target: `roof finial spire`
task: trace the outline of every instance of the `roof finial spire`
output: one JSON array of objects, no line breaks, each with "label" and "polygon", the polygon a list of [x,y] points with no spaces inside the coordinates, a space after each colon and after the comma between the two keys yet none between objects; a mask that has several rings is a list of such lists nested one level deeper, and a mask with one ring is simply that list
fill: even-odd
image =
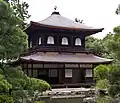
[{"label": "roof finial spire", "polygon": [[55,6],[54,8],[55,12],[57,10],[57,6]]},{"label": "roof finial spire", "polygon": [[57,10],[57,6],[54,7],[54,12],[52,12],[52,16],[53,14],[60,15],[58,11]]}]

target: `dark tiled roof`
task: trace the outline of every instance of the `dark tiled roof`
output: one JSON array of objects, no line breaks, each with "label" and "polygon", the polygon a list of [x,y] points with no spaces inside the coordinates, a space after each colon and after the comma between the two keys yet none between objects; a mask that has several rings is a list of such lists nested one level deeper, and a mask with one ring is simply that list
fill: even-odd
[{"label": "dark tiled roof", "polygon": [[67,18],[60,15],[59,12],[53,12],[52,15],[45,19],[41,21],[37,22],[35,22],[31,21],[31,25],[35,25],[40,26],[53,28],[64,29],[78,30],[81,31],[85,30],[90,31],[94,31],[94,33],[100,32],[105,28],[96,28],[88,26],[87,26],[84,24],[77,22],[71,20]]}]

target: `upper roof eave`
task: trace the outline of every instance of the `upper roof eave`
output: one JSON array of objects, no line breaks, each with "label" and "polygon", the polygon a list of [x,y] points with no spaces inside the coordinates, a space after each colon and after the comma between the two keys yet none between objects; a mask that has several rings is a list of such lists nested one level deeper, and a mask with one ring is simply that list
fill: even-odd
[{"label": "upper roof eave", "polygon": [[32,28],[32,24],[34,26],[45,27],[49,28],[53,28],[56,29],[54,28],[59,29],[63,29],[70,30],[83,31],[93,31],[100,32],[105,29],[103,28],[94,28],[88,29],[84,28],[80,28],[66,27],[59,26],[49,25],[43,24],[36,22],[31,21],[30,25]]},{"label": "upper roof eave", "polygon": [[61,16],[59,12],[53,12],[50,16],[43,20],[38,22],[31,21],[29,26],[28,27],[25,31],[33,30],[34,32],[34,30],[42,28],[47,29],[51,29],[55,30],[53,29],[64,31],[80,32],[86,32],[86,35],[89,35],[94,34],[99,32],[103,32],[101,31],[105,28],[96,28],[89,26],[86,25],[82,23],[78,22],[76,22],[65,17]]}]

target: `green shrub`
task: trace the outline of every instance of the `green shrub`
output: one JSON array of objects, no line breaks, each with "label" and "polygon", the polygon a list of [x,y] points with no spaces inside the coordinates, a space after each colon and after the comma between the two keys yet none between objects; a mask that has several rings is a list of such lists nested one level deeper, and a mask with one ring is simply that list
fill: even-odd
[{"label": "green shrub", "polygon": [[99,96],[96,101],[96,103],[112,103],[111,100],[111,98],[107,96]]},{"label": "green shrub", "polygon": [[50,86],[46,81],[34,78],[30,78],[27,84],[27,89],[31,90],[35,90],[33,91],[37,90],[41,92],[45,91],[51,88],[50,87]]},{"label": "green shrub", "polygon": [[106,79],[102,80],[98,80],[96,86],[101,89],[107,89],[109,86],[109,81]]},{"label": "green shrub", "polygon": [[2,69],[0,69],[0,93],[7,94],[11,95],[14,99],[15,102],[18,103],[17,101],[20,99],[27,98],[35,98],[34,95],[37,92],[35,91],[39,92],[42,92],[47,90],[50,89],[50,85],[45,81],[39,79],[33,78],[28,77],[22,70],[21,67],[14,67],[8,66],[4,66],[4,68]]},{"label": "green shrub", "polygon": [[109,94],[111,95],[109,96],[115,96],[119,94],[120,94],[120,85],[118,85],[114,84],[116,85],[111,85],[108,90]]},{"label": "green shrub", "polygon": [[97,80],[99,80],[108,79],[109,69],[109,67],[104,65],[101,65],[97,66],[94,70],[94,74]]},{"label": "green shrub", "polygon": [[116,69],[114,66],[114,69],[110,71],[109,76],[109,78],[108,78],[111,85],[118,84],[116,85],[120,85],[120,67],[116,67]]},{"label": "green shrub", "polygon": [[13,98],[6,95],[0,95],[0,103],[14,103]]}]

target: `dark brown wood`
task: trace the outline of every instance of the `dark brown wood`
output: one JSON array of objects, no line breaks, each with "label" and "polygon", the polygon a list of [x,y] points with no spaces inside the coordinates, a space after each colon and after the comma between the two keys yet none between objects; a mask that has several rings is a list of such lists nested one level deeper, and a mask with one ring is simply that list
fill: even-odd
[{"label": "dark brown wood", "polygon": [[31,75],[33,78],[33,63],[31,63],[31,67],[32,65],[31,70]]},{"label": "dark brown wood", "polygon": [[71,83],[61,84],[51,85],[52,88],[65,88],[68,87],[66,88],[71,87],[75,87],[73,88],[80,87],[88,87],[95,86],[96,83],[94,82],[90,82],[92,83],[79,83],[71,84],[73,83],[69,84]]},{"label": "dark brown wood", "polygon": [[[79,53],[79,52],[83,53],[90,52],[90,51],[85,50],[85,48],[81,46],[73,46],[75,47],[64,45],[57,44],[55,45],[49,45],[45,44],[43,44],[47,46],[45,46],[39,45],[33,47],[35,48],[31,48],[30,47],[29,52],[31,51],[32,53],[32,51],[41,52],[68,52]],[[73,45],[71,44],[75,45],[71,42],[72,43],[69,45]],[[56,45],[60,45],[61,46],[56,46]]]}]

